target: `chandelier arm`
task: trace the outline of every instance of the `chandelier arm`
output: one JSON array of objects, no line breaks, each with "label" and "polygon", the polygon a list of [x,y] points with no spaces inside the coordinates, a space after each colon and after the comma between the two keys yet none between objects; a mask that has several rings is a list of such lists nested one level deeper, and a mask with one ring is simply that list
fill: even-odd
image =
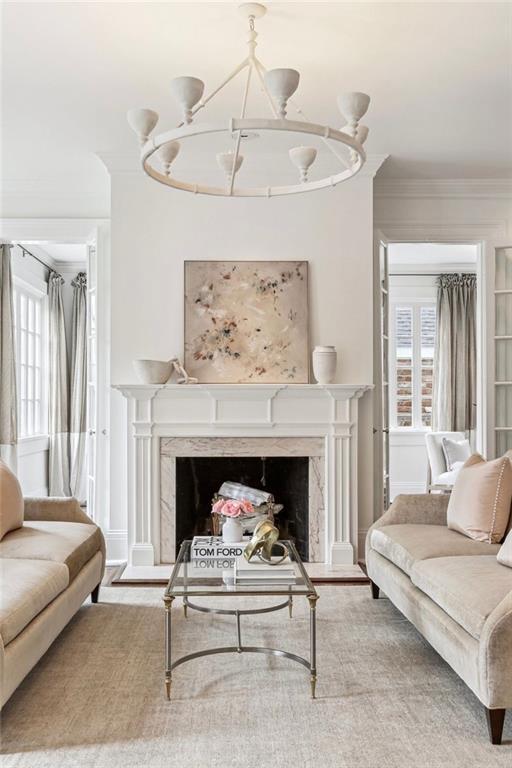
[{"label": "chandelier arm", "polygon": [[238,130],[233,161],[232,169],[229,182],[229,193],[230,197],[233,193],[234,181],[235,180],[236,166],[239,154],[240,143],[241,137],[241,130]]},{"label": "chandelier arm", "polygon": [[[342,164],[345,169],[350,170],[352,166],[344,159],[342,155],[337,152],[333,146],[329,143],[325,137],[321,137],[321,140],[337,160]],[[301,116],[308,122],[311,122],[300,107],[299,107],[293,98],[288,99],[288,104],[291,104],[297,113]],[[262,81],[262,73],[265,74],[267,70],[266,69],[259,59],[255,59],[256,65]]]},{"label": "chandelier arm", "polygon": [[[250,59],[248,57],[230,73],[228,77],[214,90],[205,98],[200,100],[197,106],[192,111],[192,117],[196,115],[200,110],[204,108],[209,101],[213,98],[232,80],[242,71],[247,67],[250,66]],[[181,127],[186,124],[182,121],[177,127]]]},{"label": "chandelier arm", "polygon": [[249,60],[248,67],[248,72],[244,92],[241,113],[240,117],[243,119],[245,117],[248,95],[250,87],[251,77],[253,68],[253,64],[251,60]]},{"label": "chandelier arm", "polygon": [[267,88],[262,74],[260,70],[260,66],[262,68],[264,73],[266,71],[261,63],[258,58],[254,57],[253,60],[255,68],[263,90],[265,93],[269,102],[271,110],[273,114],[276,119],[280,120],[281,118],[276,109],[272,98]]},{"label": "chandelier arm", "polygon": [[[232,167],[229,185],[229,194],[232,195],[238,158],[239,154],[241,135],[241,130],[238,130]],[[249,60],[247,77],[244,92],[241,113],[240,117],[244,120],[246,109],[247,101],[250,85],[253,66],[252,60]]]}]

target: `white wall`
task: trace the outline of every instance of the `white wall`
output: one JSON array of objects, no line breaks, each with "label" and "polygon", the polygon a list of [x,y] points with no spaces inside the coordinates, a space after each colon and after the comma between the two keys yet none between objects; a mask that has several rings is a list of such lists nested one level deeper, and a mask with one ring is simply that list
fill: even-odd
[{"label": "white wall", "polygon": [[[111,221],[112,250],[111,261],[112,292],[111,321],[112,383],[136,382],[131,360],[140,357],[163,359],[183,355],[183,262],[187,259],[303,259],[310,263],[310,295],[309,300],[311,344],[335,344],[339,358],[337,381],[348,383],[373,383],[372,302],[372,178],[361,178],[330,190],[285,198],[229,200],[191,195],[163,188],[139,174],[115,173],[112,178]],[[359,509],[359,525],[364,531],[372,520],[372,421],[371,396],[366,396],[361,403]],[[126,511],[119,465],[124,448],[120,433],[120,395],[112,399],[111,448],[116,474],[112,473],[111,528],[118,529],[126,525]]]}]

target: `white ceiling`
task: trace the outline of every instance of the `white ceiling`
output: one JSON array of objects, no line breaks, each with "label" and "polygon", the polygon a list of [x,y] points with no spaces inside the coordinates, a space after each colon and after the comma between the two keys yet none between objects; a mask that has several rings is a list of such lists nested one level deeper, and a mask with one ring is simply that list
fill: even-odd
[{"label": "white ceiling", "polygon": [[28,251],[40,257],[46,263],[52,265],[55,263],[64,264],[69,262],[74,263],[79,262],[85,264],[87,260],[87,246],[84,244],[58,244],[42,242],[23,241],[22,245],[26,247]]},{"label": "white ceiling", "polygon": [[[367,148],[370,153],[391,155],[379,174],[386,177],[429,178],[495,178],[512,176],[512,5],[507,3],[272,3],[269,14],[256,24],[260,34],[258,53],[267,67],[290,66],[302,72],[297,98],[310,119],[338,127],[342,122],[336,108],[336,93],[348,90],[364,90],[373,97],[366,121],[371,130]],[[95,151],[131,155],[137,154],[134,138],[126,122],[126,109],[135,106],[153,107],[161,114],[161,125],[170,127],[179,117],[168,91],[170,78],[187,73],[203,78],[209,90],[245,55],[245,25],[233,3],[58,2],[50,3],[6,2],[3,7],[3,175],[8,179],[74,176],[74,181],[102,175]],[[239,113],[240,83],[226,90],[208,110],[211,117]]]}]

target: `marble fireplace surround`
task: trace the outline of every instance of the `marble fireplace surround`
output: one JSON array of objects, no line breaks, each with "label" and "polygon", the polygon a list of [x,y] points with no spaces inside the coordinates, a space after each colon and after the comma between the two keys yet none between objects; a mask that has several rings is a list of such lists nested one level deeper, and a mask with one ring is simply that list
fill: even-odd
[{"label": "marble fireplace surround", "polygon": [[173,563],[176,557],[175,540],[176,496],[176,457],[183,457],[300,457],[308,457],[308,500],[309,562],[325,562],[324,540],[325,534],[324,471],[324,440],[320,438],[276,438],[200,437],[198,438],[163,438],[160,442],[160,563]]},{"label": "marble fireplace surround", "polygon": [[232,449],[235,444],[242,450],[255,450],[253,440],[258,440],[257,456],[271,455],[270,451],[286,451],[286,455],[306,455],[310,457],[311,499],[313,510],[310,538],[313,556],[330,565],[348,565],[357,561],[358,522],[357,515],[357,447],[359,398],[373,387],[364,384],[300,385],[233,384],[163,385],[126,384],[114,386],[127,398],[127,432],[128,566],[155,566],[173,555],[172,504],[172,464],[179,451],[190,457],[207,442],[208,456],[214,444],[219,451],[229,447],[229,455],[239,455]]}]

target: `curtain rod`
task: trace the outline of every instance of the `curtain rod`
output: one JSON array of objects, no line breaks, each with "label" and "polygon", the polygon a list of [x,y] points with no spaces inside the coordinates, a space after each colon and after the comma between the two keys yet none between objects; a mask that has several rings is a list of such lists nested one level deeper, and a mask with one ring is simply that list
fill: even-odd
[{"label": "curtain rod", "polygon": [[21,249],[23,258],[27,255],[31,256],[43,266],[51,271],[54,271],[53,268],[37,256],[24,247],[21,243],[16,242],[12,243],[13,247],[17,246]]},{"label": "curtain rod", "polygon": [[398,276],[427,277],[437,277],[441,274],[476,274],[476,270],[472,271],[466,269],[462,271],[456,270],[445,271],[441,272],[421,273],[417,272],[413,273],[395,272],[389,272],[387,276]]},{"label": "curtain rod", "polygon": [[27,254],[38,262],[51,273],[53,272],[61,277],[60,273],[56,271],[53,267],[49,265],[40,258],[24,247],[22,244],[16,242],[11,244],[14,247],[18,247],[21,249],[23,258],[25,258]]}]

